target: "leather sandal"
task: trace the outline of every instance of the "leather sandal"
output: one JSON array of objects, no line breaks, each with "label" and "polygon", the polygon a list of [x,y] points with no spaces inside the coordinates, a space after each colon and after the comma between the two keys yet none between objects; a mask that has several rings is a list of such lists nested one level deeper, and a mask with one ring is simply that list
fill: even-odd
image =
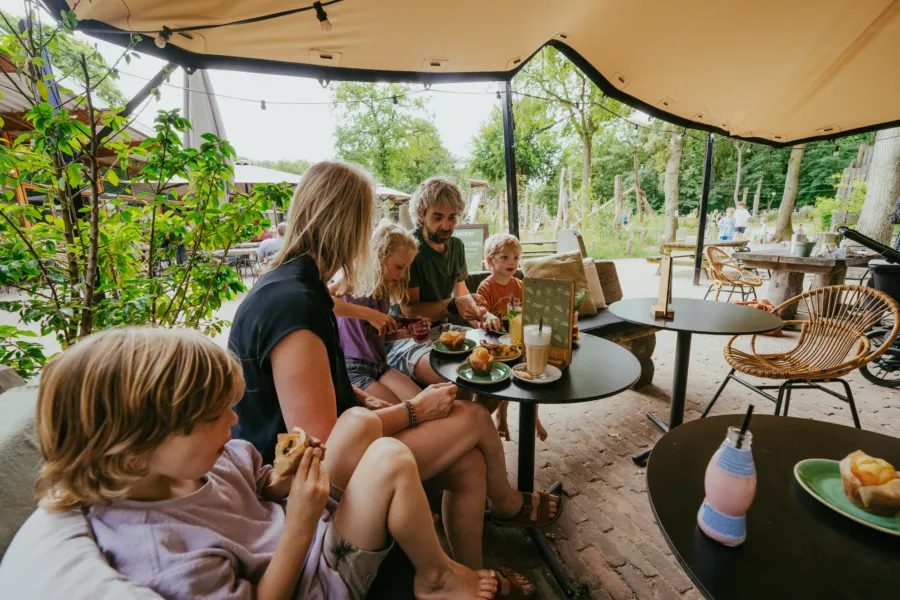
[{"label": "leather sandal", "polygon": [[[493,524],[499,527],[518,527],[541,528],[551,525],[558,520],[562,512],[562,502],[559,496],[539,491],[539,503],[537,507],[533,506],[534,494],[527,492],[521,492],[523,499],[523,504],[518,513],[508,519],[496,519],[492,514],[491,519]],[[556,514],[551,517],[550,512],[550,503],[554,498],[557,504]],[[536,518],[531,518],[536,509]]]},{"label": "leather sandal", "polygon": [[[527,578],[515,572],[508,568],[494,569],[495,578],[499,587],[494,597],[496,600],[526,600],[535,596],[536,588]],[[529,594],[525,592],[524,585],[531,585],[532,590]]]}]

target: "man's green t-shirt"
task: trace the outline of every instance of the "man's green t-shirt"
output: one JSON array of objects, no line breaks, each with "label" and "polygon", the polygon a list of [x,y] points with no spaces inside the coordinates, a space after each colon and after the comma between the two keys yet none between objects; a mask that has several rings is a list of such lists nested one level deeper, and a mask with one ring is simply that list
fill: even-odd
[{"label": "man's green t-shirt", "polygon": [[446,251],[442,253],[435,250],[422,238],[421,228],[417,228],[411,232],[419,244],[418,253],[410,267],[410,277],[409,288],[419,288],[419,302],[434,302],[451,299],[454,288],[458,282],[467,280],[468,274],[465,257],[465,246],[463,241],[455,237],[451,237],[448,242]]}]

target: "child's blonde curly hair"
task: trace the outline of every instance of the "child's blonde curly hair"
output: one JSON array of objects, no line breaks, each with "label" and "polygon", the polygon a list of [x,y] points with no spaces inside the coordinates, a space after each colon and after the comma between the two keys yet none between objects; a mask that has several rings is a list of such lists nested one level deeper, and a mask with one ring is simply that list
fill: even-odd
[{"label": "child's blonde curly hair", "polygon": [[401,281],[389,283],[384,281],[384,264],[387,258],[404,249],[410,251],[415,255],[418,251],[418,245],[416,240],[409,232],[387,220],[382,220],[374,230],[371,240],[371,250],[376,262],[376,268],[378,272],[377,286],[373,295],[376,298],[388,298],[392,303],[396,304],[407,301],[409,278],[409,268]]},{"label": "child's blonde curly hair", "polygon": [[141,457],[158,447],[171,434],[189,434],[197,423],[216,417],[240,399],[245,389],[240,363],[234,356],[207,338],[191,330],[171,330],[148,328],[127,328],[109,330],[89,336],[51,360],[42,371],[36,411],[36,434],[44,462],[34,489],[42,507],[57,511],[90,506],[124,496],[132,485],[147,474]]}]

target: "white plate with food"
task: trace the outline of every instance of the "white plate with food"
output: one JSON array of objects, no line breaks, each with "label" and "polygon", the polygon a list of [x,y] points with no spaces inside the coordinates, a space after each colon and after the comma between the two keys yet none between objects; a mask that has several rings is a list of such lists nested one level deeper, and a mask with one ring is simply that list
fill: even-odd
[{"label": "white plate with food", "polygon": [[523,355],[523,350],[520,345],[516,345],[504,343],[494,343],[484,340],[480,340],[480,347],[486,348],[494,360],[505,362],[513,361],[519,358]]},{"label": "white plate with food", "polygon": [[543,377],[538,378],[528,373],[525,363],[514,366],[512,370],[512,375],[521,381],[532,384],[548,384],[559,380],[562,376],[562,371],[558,368],[549,364],[546,367]]}]

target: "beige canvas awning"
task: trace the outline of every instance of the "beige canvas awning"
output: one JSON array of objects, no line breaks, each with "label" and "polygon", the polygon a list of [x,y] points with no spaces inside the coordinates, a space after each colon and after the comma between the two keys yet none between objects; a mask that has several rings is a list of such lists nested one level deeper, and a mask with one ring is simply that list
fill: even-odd
[{"label": "beige canvas awning", "polygon": [[[293,74],[336,80],[446,81],[508,79],[543,45],[553,44],[577,63],[606,93],[644,111],[673,122],[778,145],[878,128],[900,121],[900,0],[557,0],[347,0],[323,3],[332,31],[325,32],[309,2],[274,0],[44,0],[53,13],[73,5],[83,31],[126,45],[129,31],[143,32],[147,37],[138,48],[186,66]],[[159,50],[152,40],[164,27],[173,32],[165,48]],[[247,23],[199,29],[239,21]]]}]

